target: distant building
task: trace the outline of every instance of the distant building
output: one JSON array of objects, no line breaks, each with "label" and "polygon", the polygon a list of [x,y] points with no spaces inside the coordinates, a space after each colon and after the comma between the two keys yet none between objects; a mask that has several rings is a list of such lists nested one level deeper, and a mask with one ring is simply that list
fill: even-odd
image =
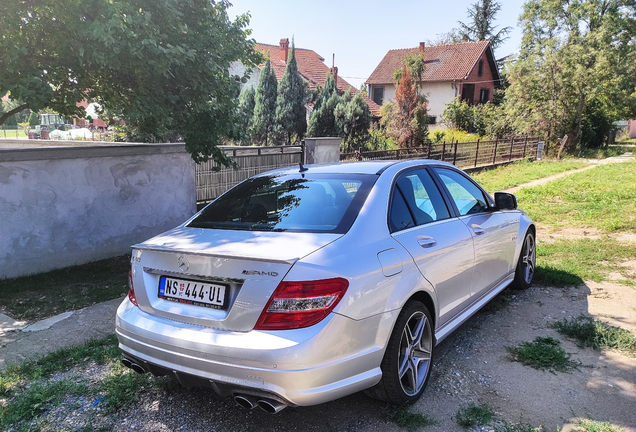
[{"label": "distant building", "polygon": [[421,83],[421,93],[428,98],[428,113],[433,124],[438,122],[445,107],[456,97],[472,105],[492,101],[495,89],[500,85],[500,76],[489,41],[479,41],[427,47],[422,41],[419,47],[389,50],[366,82],[369,95],[376,104],[380,105],[395,98],[396,85],[393,79],[395,71],[402,67],[404,58],[408,55],[423,54],[425,69]]},{"label": "distant building", "polygon": [[[324,58],[312,50],[295,47],[295,54],[298,66],[298,70],[303,79],[308,82],[310,88],[314,89],[318,86],[324,87],[327,76],[330,74],[334,75],[339,94],[343,94],[349,89],[353,96],[360,91],[339,76],[337,67],[330,68],[324,64]],[[273,69],[278,80],[282,78],[288,59],[290,48],[289,39],[285,38],[280,40],[279,45],[271,45],[259,43],[256,44],[256,50],[263,53],[266,58],[269,57],[272,69]],[[246,85],[257,86],[263,64],[254,69]],[[365,96],[365,100],[369,106],[370,111],[372,116],[380,116],[380,107],[369,98]],[[231,74],[241,75],[245,68],[241,63],[235,63],[230,70]]]}]

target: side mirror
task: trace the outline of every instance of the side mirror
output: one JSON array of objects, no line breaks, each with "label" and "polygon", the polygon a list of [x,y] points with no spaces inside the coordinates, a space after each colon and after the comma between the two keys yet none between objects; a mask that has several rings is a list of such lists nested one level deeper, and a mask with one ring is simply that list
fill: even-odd
[{"label": "side mirror", "polygon": [[516,196],[510,193],[500,192],[495,192],[495,202],[497,210],[513,210],[517,209],[517,200]]}]

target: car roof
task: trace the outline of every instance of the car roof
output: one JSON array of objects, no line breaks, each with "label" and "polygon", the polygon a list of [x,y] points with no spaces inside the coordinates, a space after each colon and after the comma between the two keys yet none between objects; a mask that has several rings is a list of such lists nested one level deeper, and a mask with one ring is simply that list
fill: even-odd
[{"label": "car roof", "polygon": [[[444,164],[444,162],[433,160],[407,160],[403,161],[391,160],[384,160],[382,161],[367,161],[306,165],[303,166],[308,170],[303,173],[321,173],[368,174],[380,174],[389,167],[394,166],[404,166],[438,164]],[[293,166],[274,170],[262,174],[269,174],[286,175],[300,172],[300,166]]]}]

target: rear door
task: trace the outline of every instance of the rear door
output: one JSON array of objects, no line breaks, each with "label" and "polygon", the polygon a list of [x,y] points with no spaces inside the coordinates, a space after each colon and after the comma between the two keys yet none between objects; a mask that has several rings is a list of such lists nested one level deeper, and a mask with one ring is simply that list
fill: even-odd
[{"label": "rear door", "polygon": [[470,301],[470,291],[474,260],[473,239],[470,231],[462,221],[452,216],[439,190],[428,171],[422,168],[406,172],[400,175],[392,188],[389,210],[389,227],[393,237],[409,251],[423,276],[434,286],[438,298],[439,320],[437,327],[441,326],[467,306]]},{"label": "rear door", "polygon": [[471,288],[471,293],[473,301],[482,296],[504,279],[511,272],[511,263],[514,257],[518,224],[512,223],[513,219],[505,212],[495,211],[491,201],[485,192],[467,176],[456,170],[436,166],[434,170],[445,185],[461,221],[468,228],[474,239],[475,257],[475,268]]}]

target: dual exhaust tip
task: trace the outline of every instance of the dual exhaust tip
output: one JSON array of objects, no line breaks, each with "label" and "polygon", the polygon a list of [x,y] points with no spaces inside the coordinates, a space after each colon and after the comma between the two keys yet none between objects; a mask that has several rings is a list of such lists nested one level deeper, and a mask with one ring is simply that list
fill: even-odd
[{"label": "dual exhaust tip", "polygon": [[240,406],[247,409],[252,409],[258,407],[270,414],[275,414],[286,408],[287,405],[273,399],[263,398],[259,398],[249,395],[236,395],[234,398],[235,402]]},{"label": "dual exhaust tip", "polygon": [[[247,409],[252,409],[258,407],[271,414],[276,414],[286,407],[288,405],[272,399],[240,394],[234,397],[235,402],[240,406]],[[144,367],[132,360],[124,356],[121,361],[123,365],[131,369],[140,374],[148,372]]]}]

